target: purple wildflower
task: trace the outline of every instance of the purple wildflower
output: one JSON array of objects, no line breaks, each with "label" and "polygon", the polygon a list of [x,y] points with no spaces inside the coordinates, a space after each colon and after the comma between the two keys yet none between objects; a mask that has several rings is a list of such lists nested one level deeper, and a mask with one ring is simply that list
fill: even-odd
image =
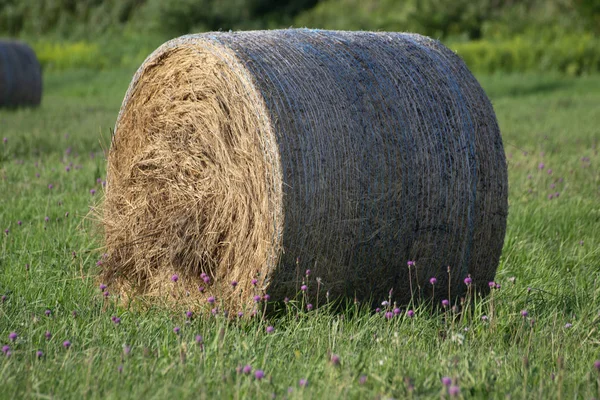
[{"label": "purple wildflower", "polygon": [[89,191],[92,196],[96,194],[96,190],[92,188],[93,189],[89,189],[91,190]]},{"label": "purple wildflower", "polygon": [[449,305],[449,301],[447,299],[443,299],[441,302],[441,303],[443,307],[447,307]]},{"label": "purple wildflower", "polygon": [[596,360],[593,365],[594,365],[594,368],[599,371],[600,371],[600,360]]},{"label": "purple wildflower", "polygon": [[131,347],[127,345],[124,345],[123,350],[125,356],[129,355],[131,351]]},{"label": "purple wildflower", "polygon": [[44,355],[44,353],[40,350],[39,349],[36,353],[36,357],[39,359],[41,359]]},{"label": "purple wildflower", "polygon": [[551,175],[553,171],[552,169],[548,169],[547,172],[550,176]]},{"label": "purple wildflower", "polygon": [[99,287],[101,291],[104,291],[107,287],[105,284],[101,283]]},{"label": "purple wildflower", "polygon": [[252,367],[250,365],[246,365],[242,368],[242,372],[247,375],[248,373],[249,375],[252,371]]},{"label": "purple wildflower", "polygon": [[331,359],[330,359],[332,364],[335,366],[341,365],[340,364],[340,357],[338,355],[334,354],[332,354]]},{"label": "purple wildflower", "polygon": [[54,184],[49,184],[48,187],[48,189],[52,190],[54,186],[52,185]]},{"label": "purple wildflower", "polygon": [[3,143],[6,144],[8,140],[8,138],[6,137],[3,138]]},{"label": "purple wildflower", "polygon": [[10,340],[14,342],[14,340],[15,342],[18,336],[16,332],[11,332],[8,337],[9,337]]},{"label": "purple wildflower", "polygon": [[266,328],[266,332],[269,333],[275,332],[274,331],[274,327],[272,326],[267,326]]},{"label": "purple wildflower", "polygon": [[175,274],[171,276],[171,281],[176,282],[180,279],[179,278],[177,274]]},{"label": "purple wildflower", "polygon": [[268,302],[270,299],[271,298],[269,294],[265,294],[263,297],[263,300],[266,302]]},{"label": "purple wildflower", "polygon": [[376,313],[379,313],[381,310],[378,306],[375,310]]},{"label": "purple wildflower", "polygon": [[215,298],[214,296],[210,296],[209,298],[208,296],[207,302],[211,304],[214,304],[216,299]]},{"label": "purple wildflower", "polygon": [[467,285],[471,285],[472,283],[472,278],[469,276],[468,276],[464,279],[464,283]]},{"label": "purple wildflower", "polygon": [[211,280],[209,276],[207,275],[206,275],[202,278],[205,283],[205,284],[209,284]]},{"label": "purple wildflower", "polygon": [[304,293],[307,289],[307,285],[302,285],[301,287],[301,291],[304,291]]},{"label": "purple wildflower", "polygon": [[359,378],[359,383],[360,385],[364,385],[365,384],[367,380],[367,376],[365,375],[361,375]]},{"label": "purple wildflower", "polygon": [[450,396],[455,397],[460,395],[460,389],[458,386],[454,385],[448,388],[448,394],[449,392]]},{"label": "purple wildflower", "polygon": [[307,379],[306,379],[303,378],[299,380],[299,386],[302,387],[306,387],[308,383]]},{"label": "purple wildflower", "polygon": [[63,347],[67,349],[69,349],[71,346],[71,342],[69,340],[65,340],[63,343]]},{"label": "purple wildflower", "polygon": [[311,270],[309,269],[307,269],[305,273],[305,274],[307,277],[311,275]]},{"label": "purple wildflower", "polygon": [[109,293],[110,292],[106,291],[104,293],[103,291],[103,295],[105,298],[109,297]]},{"label": "purple wildflower", "polygon": [[185,313],[187,318],[190,319],[191,319],[193,315],[192,311],[188,311]]},{"label": "purple wildflower", "polygon": [[251,283],[252,283],[253,286],[256,286],[258,282],[258,280],[256,279],[252,279]]},{"label": "purple wildflower", "polygon": [[198,289],[200,293],[203,293],[205,289],[203,288],[205,287],[199,286]]},{"label": "purple wildflower", "polygon": [[44,335],[47,340],[50,340],[52,337],[52,335],[50,331],[46,331]]},{"label": "purple wildflower", "polygon": [[413,318],[414,316],[414,312],[413,310],[409,310],[407,311],[407,315],[409,318]]},{"label": "purple wildflower", "polygon": [[393,312],[389,311],[385,313],[385,318],[389,320],[389,319],[393,318],[394,315]]},{"label": "purple wildflower", "polygon": [[522,310],[520,313],[523,318],[524,316],[524,318],[528,316],[528,311],[526,310]]},{"label": "purple wildflower", "polygon": [[263,370],[257,369],[259,370],[256,370],[254,375],[256,380],[261,380],[263,379],[265,375]]},{"label": "purple wildflower", "polygon": [[542,170],[544,169],[545,165],[544,163],[540,163],[538,166],[539,169]]},{"label": "purple wildflower", "polygon": [[487,322],[488,320],[488,316],[486,315],[484,315],[481,317],[482,321]]},{"label": "purple wildflower", "polygon": [[401,312],[400,308],[395,307],[393,311],[394,315],[399,315]]},{"label": "purple wildflower", "polygon": [[10,346],[6,345],[5,344],[2,348],[2,352],[5,354],[10,351]]},{"label": "purple wildflower", "polygon": [[410,268],[410,266],[414,266],[415,265],[415,261],[407,261],[407,264]]},{"label": "purple wildflower", "polygon": [[310,311],[313,309],[313,305],[310,303],[306,305],[307,310]]},{"label": "purple wildflower", "polygon": [[245,314],[241,311],[240,310],[237,314],[238,318],[242,318],[244,315]]},{"label": "purple wildflower", "polygon": [[256,294],[253,298],[253,299],[255,303],[259,303],[261,300],[261,296],[257,295]]},{"label": "purple wildflower", "polygon": [[50,317],[51,313],[51,311],[52,310],[49,309],[45,310],[45,315],[48,317]]},{"label": "purple wildflower", "polygon": [[429,281],[431,285],[435,285],[437,283],[437,279],[435,277],[431,277]]},{"label": "purple wildflower", "polygon": [[238,285],[238,282],[234,280],[234,281],[231,282],[231,286],[234,288]]},{"label": "purple wildflower", "polygon": [[452,381],[450,377],[445,376],[441,378],[441,381],[444,386],[449,387],[451,385]]},{"label": "purple wildflower", "polygon": [[568,329],[572,327],[572,324],[570,323],[566,323],[565,326],[566,329]]},{"label": "purple wildflower", "polygon": [[45,222],[49,222],[49,218],[47,215],[44,219]]},{"label": "purple wildflower", "polygon": [[177,326],[173,328],[173,332],[176,334],[179,334],[180,332],[180,327],[177,327]]},{"label": "purple wildflower", "polygon": [[489,283],[488,281],[488,285],[490,288],[491,289],[495,288],[496,284],[494,281],[490,281]]}]

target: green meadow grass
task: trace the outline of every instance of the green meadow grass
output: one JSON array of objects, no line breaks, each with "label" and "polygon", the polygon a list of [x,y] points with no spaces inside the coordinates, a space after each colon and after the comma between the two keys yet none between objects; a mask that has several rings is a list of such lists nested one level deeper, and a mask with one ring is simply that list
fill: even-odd
[{"label": "green meadow grass", "polygon": [[[110,133],[133,69],[106,71],[71,71],[46,73],[43,104],[38,110],[0,110],[0,138],[7,137],[0,145],[0,229],[0,345],[10,346],[0,354],[0,398],[316,398],[451,398],[441,379],[448,376],[460,392],[456,398],[493,398],[588,399],[600,397],[600,370],[593,365],[600,357],[600,178],[598,148],[600,137],[600,76],[569,78],[540,75],[487,76],[479,77],[494,104],[502,131],[509,164],[510,204],[507,236],[496,281],[502,286],[485,299],[473,299],[467,312],[460,315],[449,310],[433,313],[428,306],[417,307],[411,319],[405,311],[388,321],[383,315],[349,303],[338,312],[325,307],[306,312],[307,298],[290,303],[283,312],[269,317],[229,323],[223,316],[187,319],[185,309],[170,311],[159,304],[149,308],[117,306],[112,295],[104,299],[96,278],[100,254],[94,221],[89,217],[90,207],[100,201],[105,173],[104,151],[110,143]],[[255,370],[265,371],[263,380],[255,378]],[[241,369],[248,364],[253,369],[249,375]],[[12,331],[18,335],[14,342],[8,337]],[[316,285],[314,275],[307,284]]]}]

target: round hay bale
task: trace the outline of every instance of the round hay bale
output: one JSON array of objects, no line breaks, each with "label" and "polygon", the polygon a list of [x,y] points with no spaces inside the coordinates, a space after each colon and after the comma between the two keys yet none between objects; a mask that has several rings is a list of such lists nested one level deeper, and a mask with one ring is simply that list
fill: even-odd
[{"label": "round hay bale", "polygon": [[38,106],[40,104],[42,91],[42,83],[41,68],[34,52],[29,46],[24,43],[16,41],[12,41],[0,40],[0,107]]},{"label": "round hay bale", "polygon": [[[180,301],[213,297],[229,311],[251,307],[253,295],[267,292],[273,298],[294,297],[311,268],[309,291],[315,294],[382,301],[393,288],[393,299],[400,302],[432,294],[431,276],[437,278],[435,297],[451,299],[464,293],[467,274],[484,293],[494,277],[503,244],[507,213],[507,167],[500,133],[490,100],[459,57],[438,42],[416,34],[326,31],[302,29],[187,35],[165,43],[146,59],[133,78],[119,114],[108,159],[108,176],[103,215],[107,253],[101,277],[124,293],[169,296]],[[416,261],[415,267],[407,267],[408,260]]]}]

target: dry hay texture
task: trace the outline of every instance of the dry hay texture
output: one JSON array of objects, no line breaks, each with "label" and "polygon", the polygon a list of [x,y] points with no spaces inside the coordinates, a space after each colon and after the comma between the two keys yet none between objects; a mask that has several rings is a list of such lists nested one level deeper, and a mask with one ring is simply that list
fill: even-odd
[{"label": "dry hay texture", "polygon": [[42,74],[40,65],[33,50],[23,42],[0,40],[0,107],[36,106],[40,104],[42,92]]},{"label": "dry hay texture", "polygon": [[[453,297],[464,293],[467,274],[484,293],[496,271],[504,239],[507,214],[507,169],[500,132],[490,100],[460,58],[437,41],[415,34],[283,29],[279,30],[187,35],[167,42],[148,57],[133,78],[119,114],[108,159],[108,182],[102,214],[107,251],[102,278],[123,292],[202,302],[211,295],[227,310],[248,309],[255,294],[269,293],[274,300],[297,294],[307,268],[322,282],[310,285],[314,295],[318,285],[321,298],[328,290],[330,298],[387,299],[391,288],[395,301],[408,302],[411,288],[431,297],[430,277],[438,277],[436,297],[447,297],[450,279]],[[410,279],[407,260],[417,260]],[[176,284],[169,280],[173,274],[180,276]],[[200,277],[203,273],[211,278],[208,284]]]}]

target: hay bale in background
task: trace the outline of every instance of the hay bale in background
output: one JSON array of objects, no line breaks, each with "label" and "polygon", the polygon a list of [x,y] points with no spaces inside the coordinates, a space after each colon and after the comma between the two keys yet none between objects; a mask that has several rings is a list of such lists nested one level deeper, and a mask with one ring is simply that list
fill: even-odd
[{"label": "hay bale in background", "polygon": [[34,52],[29,46],[21,42],[0,40],[0,107],[36,106],[40,104],[42,91],[42,85],[41,68]]},{"label": "hay bale in background", "polygon": [[[174,294],[170,275],[179,275],[178,290],[185,288],[193,299],[213,295],[230,310],[244,308],[258,291],[270,293],[273,298],[295,295],[308,267],[321,281],[320,294],[385,300],[393,287],[395,300],[406,302],[410,297],[410,286],[431,296],[430,276],[438,279],[436,295],[447,297],[448,265],[453,296],[465,293],[463,279],[469,274],[483,292],[495,274],[504,240],[507,212],[507,169],[500,133],[492,107],[485,93],[459,57],[435,40],[413,34],[327,31],[302,29],[187,35],[166,43],[149,56],[133,78],[119,114],[108,160],[108,180],[103,215],[107,253],[102,277],[124,291],[156,295]],[[417,260],[410,280],[407,260]],[[200,277],[203,273],[211,277],[208,284]]]}]

